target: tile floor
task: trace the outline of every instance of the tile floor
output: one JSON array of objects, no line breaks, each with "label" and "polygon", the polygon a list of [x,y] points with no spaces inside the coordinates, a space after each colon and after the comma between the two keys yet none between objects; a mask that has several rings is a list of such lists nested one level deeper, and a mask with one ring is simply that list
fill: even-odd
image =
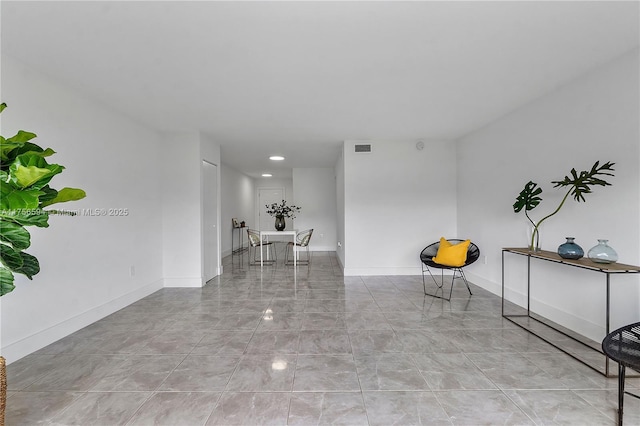
[{"label": "tile floor", "polygon": [[[295,279],[292,268],[279,264],[261,268],[239,265],[239,256],[224,258],[224,274],[201,289],[163,289],[55,343],[8,366],[7,425],[384,425],[440,424],[445,425],[545,424],[616,425],[617,379],[607,379],[501,318],[499,298],[473,285],[473,296],[469,296],[462,282],[457,282],[451,303],[423,295],[421,276],[342,277],[334,253],[314,253],[310,267],[299,266]],[[626,425],[640,424],[640,400],[626,397]],[[631,379],[627,386],[638,388],[640,379]]]}]

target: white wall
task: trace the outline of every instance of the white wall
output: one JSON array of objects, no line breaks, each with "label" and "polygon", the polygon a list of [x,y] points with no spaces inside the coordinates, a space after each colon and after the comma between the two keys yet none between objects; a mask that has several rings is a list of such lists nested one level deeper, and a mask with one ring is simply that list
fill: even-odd
[{"label": "white wall", "polygon": [[220,242],[221,238],[221,162],[220,145],[207,135],[200,134],[199,149],[200,155],[197,163],[200,171],[200,178],[196,183],[200,189],[200,219],[199,217],[200,228],[197,233],[200,246],[199,245],[201,264],[200,271],[202,279],[200,285],[206,285],[206,269],[205,262],[211,261],[205,258],[205,218],[205,190],[206,186],[203,165],[203,160],[216,166],[216,182],[217,186],[216,191],[216,209],[215,213],[217,218],[215,237],[218,243],[218,251],[216,261],[217,265],[213,265],[214,270],[218,276],[222,271],[222,251]]},{"label": "white wall", "polygon": [[[163,263],[164,287],[202,287],[205,283],[203,272],[202,203],[202,159],[219,166],[220,162],[219,145],[197,132],[164,133],[162,143],[162,156],[163,164],[170,164],[172,173],[164,173],[161,182],[163,194]],[[218,202],[218,216],[220,216],[220,202]],[[218,176],[218,185],[220,185],[220,176]]]},{"label": "white wall", "polygon": [[337,221],[336,225],[337,241],[336,254],[342,268],[344,269],[345,261],[345,253],[343,243],[345,240],[345,232],[344,228],[345,218],[345,202],[344,163],[344,152],[345,144],[343,144],[339,157],[336,162],[335,168],[336,186],[336,199]]},{"label": "white wall", "polygon": [[[247,227],[255,227],[255,186],[254,179],[242,173],[223,163],[221,169],[221,202],[222,212],[221,216],[222,254],[223,257],[231,254],[232,240],[232,231],[237,233],[233,236],[234,240],[234,248],[239,245],[238,231],[233,231],[231,219],[236,218],[240,221],[245,221]],[[243,240],[245,246],[247,243],[247,238],[244,234]]]},{"label": "white wall", "polygon": [[[543,249],[555,251],[567,236],[573,236],[586,252],[601,238],[607,238],[619,254],[621,263],[640,264],[640,128],[638,49],[531,103],[458,141],[458,228],[461,234],[474,237],[488,263],[477,262],[470,279],[496,293],[500,293],[501,273],[501,247],[526,247],[527,222],[524,215],[513,213],[512,205],[526,182],[532,180],[543,188],[542,202],[530,215],[537,220],[557,207],[564,192],[553,188],[550,181],[561,180],[574,167],[578,170],[589,169],[596,160],[616,162],[615,177],[610,179],[611,187],[596,187],[583,204],[569,199],[558,214],[544,223],[541,230],[541,244]],[[535,302],[539,312],[596,340],[604,336],[605,275],[555,265],[534,263]],[[612,276],[612,326],[640,320],[638,285],[639,280],[637,276]],[[526,274],[524,259],[513,259],[513,255],[507,258],[508,295],[511,299],[522,303],[526,289],[523,278]]]},{"label": "white wall", "polygon": [[337,242],[337,229],[336,184],[335,174],[333,168],[294,168],[293,173],[293,189],[295,196],[293,200],[293,204],[302,208],[295,221],[297,230],[314,229],[308,250],[315,251],[335,251]]},{"label": "white wall", "polygon": [[163,267],[164,285],[168,287],[197,287],[202,285],[202,261],[200,255],[200,221],[201,211],[200,200],[201,196],[199,183],[201,170],[200,149],[200,136],[198,132],[164,133],[161,146],[162,158],[162,164],[171,165],[167,168],[173,172],[164,173],[161,181],[163,209]]},{"label": "white wall", "polygon": [[[1,298],[0,352],[11,362],[93,322],[160,288],[162,284],[162,208],[159,182],[165,170],[159,154],[158,135],[111,110],[63,87],[8,57],[2,56],[2,100],[10,106],[2,114],[2,136],[11,136],[20,128],[39,134],[35,142],[58,151],[50,160],[65,165],[66,170],[51,181],[54,188],[79,187],[87,191],[87,199],[59,206],[70,209],[128,209],[128,216],[88,215],[50,217],[50,228],[31,228],[32,246],[27,251],[39,258],[42,271],[30,281],[20,275],[16,275],[16,290]],[[136,275],[129,276],[132,265]]]},{"label": "white wall", "polygon": [[[419,254],[425,246],[443,236],[450,238],[458,237],[456,230],[456,148],[454,143],[446,141],[426,141],[422,151],[416,149],[416,141],[345,141],[344,146],[344,210],[345,221],[344,225],[345,275],[421,274]],[[354,153],[355,143],[372,143],[372,153]],[[464,236],[473,239],[473,234]]]}]

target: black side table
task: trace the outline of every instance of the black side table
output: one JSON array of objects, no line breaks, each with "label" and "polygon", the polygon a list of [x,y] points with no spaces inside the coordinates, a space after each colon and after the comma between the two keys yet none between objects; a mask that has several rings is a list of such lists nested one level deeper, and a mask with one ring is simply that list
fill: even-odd
[{"label": "black side table", "polygon": [[640,372],[640,321],[620,328],[608,334],[604,339],[602,343],[603,352],[611,359],[617,362],[619,366],[618,387],[618,424],[621,426],[623,422],[624,393],[640,399],[640,396],[624,390],[626,366]]}]

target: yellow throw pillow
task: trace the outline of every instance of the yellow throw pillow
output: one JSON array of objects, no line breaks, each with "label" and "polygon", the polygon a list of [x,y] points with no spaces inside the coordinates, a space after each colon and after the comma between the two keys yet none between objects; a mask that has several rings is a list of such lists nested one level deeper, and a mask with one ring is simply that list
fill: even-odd
[{"label": "yellow throw pillow", "polygon": [[431,259],[437,263],[442,265],[454,267],[459,267],[464,265],[466,261],[468,248],[470,244],[470,240],[466,240],[455,245],[451,243],[443,237],[441,237],[439,247],[436,256]]}]

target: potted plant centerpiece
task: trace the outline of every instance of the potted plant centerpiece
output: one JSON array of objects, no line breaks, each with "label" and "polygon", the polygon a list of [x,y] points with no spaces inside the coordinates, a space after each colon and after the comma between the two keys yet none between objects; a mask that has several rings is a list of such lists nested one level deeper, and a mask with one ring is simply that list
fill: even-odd
[{"label": "potted plant centerpiece", "polygon": [[529,249],[533,251],[539,250],[539,230],[542,223],[547,219],[558,213],[570,194],[578,202],[585,201],[584,195],[592,192],[591,186],[608,186],[612,185],[600,176],[614,176],[613,172],[615,163],[607,162],[601,165],[597,160],[590,170],[584,170],[578,173],[574,167],[571,171],[569,175],[565,176],[563,180],[551,182],[555,188],[568,188],[558,207],[551,213],[545,216],[536,222],[530,217],[528,212],[532,210],[539,205],[542,200],[540,196],[542,189],[533,181],[528,182],[518,196],[513,206],[514,213],[518,213],[523,210],[526,217],[533,226]]},{"label": "potted plant centerpiece", "polygon": [[[74,188],[53,189],[49,184],[53,177],[63,171],[64,167],[58,164],[51,164],[45,159],[56,153],[50,148],[44,149],[31,141],[37,136],[30,132],[20,130],[16,135],[9,138],[0,137],[0,297],[15,290],[14,274],[21,274],[30,279],[40,271],[38,258],[23,251],[30,247],[30,234],[27,230],[26,226],[48,227],[49,216],[55,214],[75,215],[75,213],[55,210],[45,210],[45,208],[56,203],[79,200],[87,196],[83,190]],[[6,401],[6,372],[5,359],[0,356],[0,425],[4,425],[4,417]],[[0,114],[7,106],[4,102],[0,106]]]},{"label": "potted plant centerpiece", "polygon": [[265,205],[267,214],[275,217],[275,229],[278,231],[282,231],[286,228],[285,218],[290,218],[294,219],[296,217],[295,214],[299,212],[301,208],[294,205],[288,206],[286,205],[286,201],[283,199],[281,203],[273,203],[270,205]]}]

